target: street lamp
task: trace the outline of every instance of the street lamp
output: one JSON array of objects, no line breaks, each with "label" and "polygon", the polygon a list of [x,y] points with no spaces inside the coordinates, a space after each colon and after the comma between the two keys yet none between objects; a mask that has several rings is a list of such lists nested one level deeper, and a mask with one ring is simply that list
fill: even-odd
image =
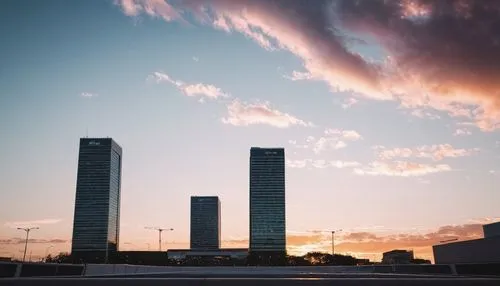
[{"label": "street lamp", "polygon": [[332,246],[332,256],[333,258],[335,253],[334,244],[334,236],[336,232],[341,232],[342,230],[343,229],[339,229],[337,230],[331,231],[332,239],[331,244],[332,242],[331,248]]},{"label": "street lamp", "polygon": [[26,254],[28,241],[29,237],[29,232],[32,230],[39,229],[39,227],[35,227],[21,228],[19,227],[16,229],[21,230],[22,230],[26,232],[25,249],[24,247],[23,261],[22,259],[23,264],[25,262],[25,258]]},{"label": "street lamp", "polygon": [[162,232],[165,231],[172,231],[175,229],[171,228],[166,228],[150,227],[145,227],[145,229],[149,229],[156,230],[159,232],[159,250],[161,253],[161,244]]}]

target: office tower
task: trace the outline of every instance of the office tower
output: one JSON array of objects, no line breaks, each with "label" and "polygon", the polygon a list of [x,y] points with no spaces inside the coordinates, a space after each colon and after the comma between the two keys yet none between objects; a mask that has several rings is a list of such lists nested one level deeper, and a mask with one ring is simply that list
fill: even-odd
[{"label": "office tower", "polygon": [[72,256],[79,260],[101,262],[107,262],[110,256],[118,251],[119,240],[120,210],[121,168],[122,148],[110,138],[81,138],[80,143],[76,190],[72,245]]},{"label": "office tower", "polygon": [[250,151],[250,252],[256,253],[258,252],[282,254],[286,252],[286,232],[285,209],[285,152],[283,148],[261,148],[253,147]]},{"label": "office tower", "polygon": [[221,211],[220,204],[220,199],[216,196],[191,196],[191,203],[190,248],[197,250],[214,250],[220,248],[221,219],[220,212]]}]

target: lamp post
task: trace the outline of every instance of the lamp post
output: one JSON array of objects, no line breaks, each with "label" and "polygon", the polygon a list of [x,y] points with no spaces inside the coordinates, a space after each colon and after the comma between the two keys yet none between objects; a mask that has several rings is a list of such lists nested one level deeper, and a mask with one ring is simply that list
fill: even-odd
[{"label": "lamp post", "polygon": [[25,259],[27,248],[29,236],[29,232],[32,230],[39,229],[39,227],[35,227],[21,228],[19,227],[16,229],[21,230],[22,230],[26,232],[25,248],[24,249],[23,259],[22,261],[24,264],[25,260]]},{"label": "lamp post", "polygon": [[144,227],[147,229],[157,230],[159,233],[159,250],[161,253],[161,246],[162,232],[165,231],[172,231],[175,229],[171,228],[166,228],[150,227]]},{"label": "lamp post", "polygon": [[331,242],[332,246],[331,244],[332,250],[332,258],[334,257],[335,251],[334,244],[335,246],[334,237],[336,232],[340,232],[343,230],[341,229],[337,230],[331,231],[331,235],[332,235],[331,239],[333,240]]}]

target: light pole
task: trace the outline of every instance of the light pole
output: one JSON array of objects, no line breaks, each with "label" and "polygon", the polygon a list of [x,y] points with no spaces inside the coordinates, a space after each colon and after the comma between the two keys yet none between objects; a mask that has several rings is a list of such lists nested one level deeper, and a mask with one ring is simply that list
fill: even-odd
[{"label": "light pole", "polygon": [[144,227],[147,229],[157,230],[159,233],[159,250],[161,253],[161,246],[162,232],[165,231],[172,231],[175,229],[171,228],[166,228],[150,227]]},{"label": "light pole", "polygon": [[335,252],[334,245],[335,245],[334,241],[334,237],[336,232],[340,232],[343,230],[341,229],[337,230],[331,231],[332,238],[331,236],[332,242],[331,240],[332,246],[331,244],[332,250],[332,259],[334,256]]},{"label": "light pole", "polygon": [[23,259],[22,261],[24,264],[25,260],[25,259],[27,248],[29,236],[29,232],[32,230],[39,229],[39,227],[35,227],[21,228],[19,227],[16,229],[21,230],[22,230],[26,232],[25,248],[24,249]]}]

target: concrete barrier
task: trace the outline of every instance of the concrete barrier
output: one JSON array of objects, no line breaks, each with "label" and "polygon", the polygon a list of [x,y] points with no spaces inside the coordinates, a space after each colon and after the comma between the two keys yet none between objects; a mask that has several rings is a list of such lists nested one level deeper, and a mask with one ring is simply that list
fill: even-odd
[{"label": "concrete barrier", "polygon": [[85,266],[83,265],[66,264],[46,263],[26,263],[0,262],[0,277],[4,278],[7,277],[32,277],[55,276],[83,276]]}]

